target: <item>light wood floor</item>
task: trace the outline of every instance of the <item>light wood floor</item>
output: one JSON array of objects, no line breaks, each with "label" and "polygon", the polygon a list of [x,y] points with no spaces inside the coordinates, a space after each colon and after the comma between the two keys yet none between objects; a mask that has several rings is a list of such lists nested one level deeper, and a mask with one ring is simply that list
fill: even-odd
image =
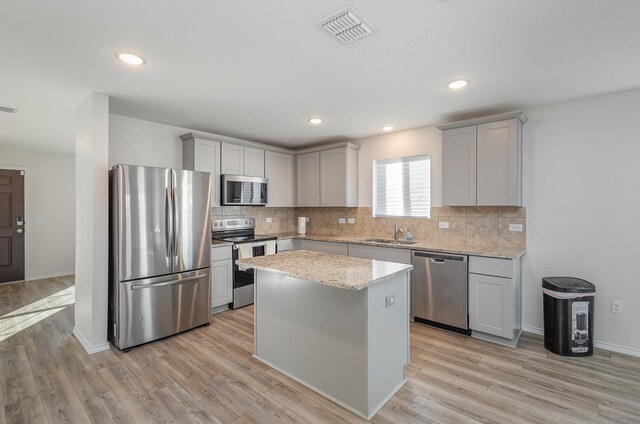
[{"label": "light wood floor", "polygon": [[[73,306],[69,306],[39,321],[33,312],[21,313],[25,321],[17,322],[19,316],[5,317],[12,312],[73,286],[73,279],[69,277],[0,286],[0,334],[18,326],[23,330],[0,342],[0,405],[0,423],[133,423],[155,422],[160,423],[360,423],[364,421],[251,357],[253,320],[251,307],[216,315],[211,325],[122,353],[114,349],[89,356],[71,334],[73,322]],[[517,349],[509,349],[419,325],[411,325],[411,363],[408,369],[409,381],[373,419],[373,423],[541,423],[640,422],[640,359],[599,350],[594,357],[569,359],[547,354],[539,336],[525,335]],[[40,307],[45,315],[56,310],[45,302]]]}]

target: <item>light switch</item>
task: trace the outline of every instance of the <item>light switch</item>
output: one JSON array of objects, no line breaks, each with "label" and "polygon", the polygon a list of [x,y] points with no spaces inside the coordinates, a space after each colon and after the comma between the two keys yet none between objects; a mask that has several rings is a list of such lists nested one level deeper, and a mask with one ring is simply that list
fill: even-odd
[{"label": "light switch", "polygon": [[395,298],[394,295],[390,295],[385,298],[385,307],[387,308],[393,306],[395,302]]},{"label": "light switch", "polygon": [[448,229],[449,227],[449,222],[444,221],[440,221],[439,224],[439,228],[442,229]]},{"label": "light switch", "polygon": [[522,232],[523,230],[523,225],[521,224],[509,224],[509,231],[512,232]]},{"label": "light switch", "polygon": [[338,221],[339,224],[345,224],[346,221],[345,218],[339,218]]},{"label": "light switch", "polygon": [[272,223],[272,219],[271,217],[267,217],[266,219],[266,223]]},{"label": "light switch", "polygon": [[347,222],[349,223],[347,224],[355,224],[355,218],[348,218]]}]

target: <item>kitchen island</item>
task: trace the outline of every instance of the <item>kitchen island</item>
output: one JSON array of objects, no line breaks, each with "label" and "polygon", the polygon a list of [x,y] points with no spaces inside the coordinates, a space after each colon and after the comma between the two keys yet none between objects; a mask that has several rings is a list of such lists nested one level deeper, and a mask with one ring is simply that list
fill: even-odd
[{"label": "kitchen island", "polygon": [[412,265],[320,253],[300,250],[273,255],[237,260],[239,267],[255,268],[254,357],[364,418],[370,419],[405,383],[404,368],[409,363],[409,275]]}]

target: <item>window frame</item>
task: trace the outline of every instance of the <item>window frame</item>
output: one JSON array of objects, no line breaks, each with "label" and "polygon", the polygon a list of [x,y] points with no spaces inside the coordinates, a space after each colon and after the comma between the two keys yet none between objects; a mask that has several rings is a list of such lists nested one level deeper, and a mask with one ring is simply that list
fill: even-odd
[{"label": "window frame", "polygon": [[[414,218],[418,219],[423,218],[430,219],[431,215],[431,154],[426,153],[424,154],[392,158],[378,159],[373,160],[372,165],[372,216],[375,218]],[[420,161],[426,159],[428,168],[427,173],[428,178],[427,187],[427,197],[426,214],[424,215],[405,214],[401,215],[394,215],[377,213],[377,197],[378,193],[377,186],[377,176],[379,163],[383,163],[386,165],[393,163],[399,163],[403,164],[403,173],[404,171],[404,164],[414,161]],[[404,200],[403,207],[409,193],[404,190],[410,186],[410,182],[406,184],[402,183],[403,191],[402,195]],[[385,211],[389,209],[386,207]]]}]

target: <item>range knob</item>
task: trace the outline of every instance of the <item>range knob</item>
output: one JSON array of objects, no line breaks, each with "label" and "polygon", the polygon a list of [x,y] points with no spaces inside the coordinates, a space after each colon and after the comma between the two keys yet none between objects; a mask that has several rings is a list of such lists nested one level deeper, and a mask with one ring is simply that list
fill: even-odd
[{"label": "range knob", "polygon": [[218,223],[216,222],[214,222],[214,226],[218,226]]},{"label": "range knob", "polygon": [[245,221],[245,224],[249,224],[249,221]]}]

